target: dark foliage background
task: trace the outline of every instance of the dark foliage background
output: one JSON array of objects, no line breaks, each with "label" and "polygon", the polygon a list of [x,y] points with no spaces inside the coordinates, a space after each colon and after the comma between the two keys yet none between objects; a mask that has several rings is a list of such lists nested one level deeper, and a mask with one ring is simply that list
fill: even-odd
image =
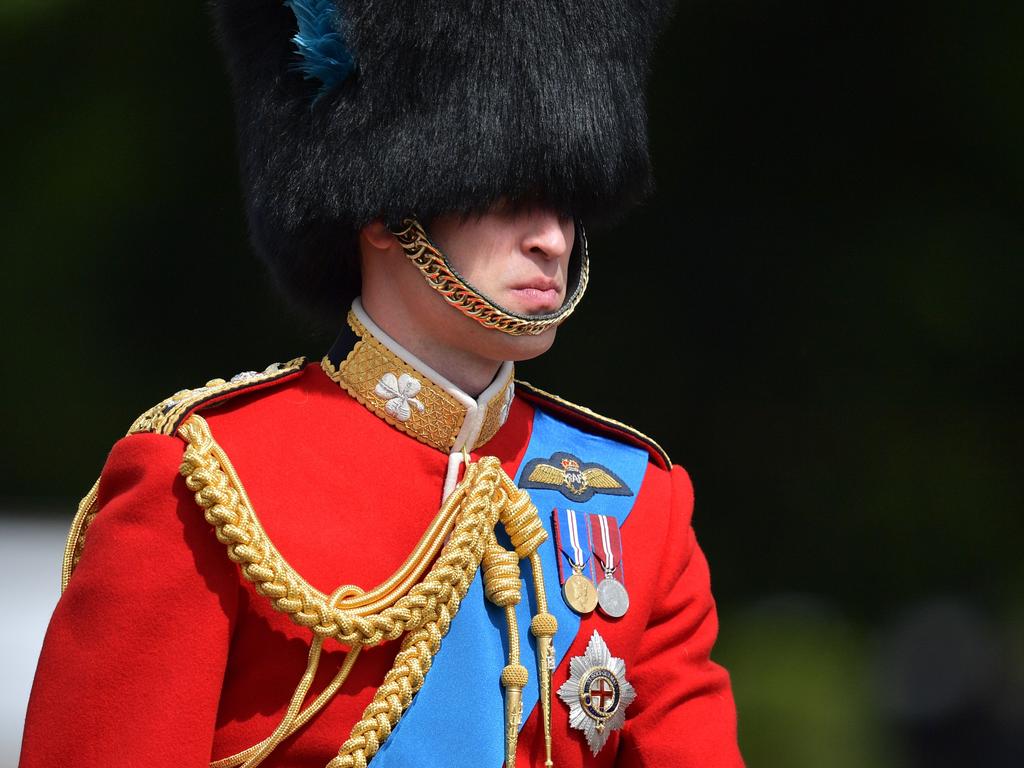
[{"label": "dark foliage background", "polygon": [[[521,366],[520,376],[654,434],[695,479],[698,532],[711,561],[723,624],[718,657],[733,670],[744,749],[751,766],[1009,766],[1024,762],[1024,507],[1021,484],[1021,293],[1024,209],[1024,5],[1017,3],[819,3],[692,0],[681,7],[655,61],[651,131],[659,191],[650,204],[610,231],[592,233],[593,291],[548,357]],[[0,318],[5,336],[2,459],[4,507],[12,514],[70,514],[116,440],[139,412],[177,389],[301,354],[321,355],[335,330],[311,327],[280,304],[248,252],[237,184],[227,84],[201,4],[9,0],[0,11],[0,57],[8,74],[2,135],[6,184],[0,216],[6,269]]]}]

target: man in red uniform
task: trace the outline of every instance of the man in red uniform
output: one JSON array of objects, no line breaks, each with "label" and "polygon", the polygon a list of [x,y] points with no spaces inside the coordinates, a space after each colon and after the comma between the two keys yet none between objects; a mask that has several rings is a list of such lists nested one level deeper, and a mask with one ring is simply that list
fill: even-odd
[{"label": "man in red uniform", "polygon": [[[64,564],[64,592],[50,624],[29,706],[21,765],[132,766],[473,766],[498,765],[740,766],[729,677],[709,657],[717,629],[707,567],[691,528],[692,490],[686,474],[640,432],[513,379],[513,362],[543,353],[587,288],[589,262],[581,220],[612,215],[635,201],[648,185],[642,86],[650,47],[666,8],[629,2],[369,4],[224,0],[215,9],[236,90],[243,172],[254,244],[293,297],[309,308],[340,314],[357,291],[335,344],[320,361],[294,360],[178,392],[142,414],[114,449],[73,523]],[[217,336],[197,324],[193,342],[216,355]]]}]

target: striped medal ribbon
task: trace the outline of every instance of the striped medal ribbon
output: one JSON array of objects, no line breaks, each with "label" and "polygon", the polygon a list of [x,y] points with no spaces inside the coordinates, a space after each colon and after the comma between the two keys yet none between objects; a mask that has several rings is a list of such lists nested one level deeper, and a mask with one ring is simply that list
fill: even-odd
[{"label": "striped medal ribbon", "polygon": [[560,546],[573,572],[564,581],[562,587],[566,603],[577,613],[584,614],[592,612],[598,604],[598,594],[593,580],[585,573],[590,563],[590,550],[589,541],[584,542],[584,538],[589,539],[589,530],[585,525],[581,528],[576,510],[566,509],[563,516],[556,509],[555,520],[557,525],[556,529],[560,540],[564,521],[565,534],[568,541],[568,548]]},{"label": "striped medal ribbon", "polygon": [[590,527],[595,546],[594,551],[601,565],[603,573],[598,582],[597,591],[598,606],[604,614],[612,618],[619,618],[627,612],[629,605],[629,596],[624,584],[624,570],[622,566],[622,544],[618,524],[615,518],[599,515],[590,515]]}]

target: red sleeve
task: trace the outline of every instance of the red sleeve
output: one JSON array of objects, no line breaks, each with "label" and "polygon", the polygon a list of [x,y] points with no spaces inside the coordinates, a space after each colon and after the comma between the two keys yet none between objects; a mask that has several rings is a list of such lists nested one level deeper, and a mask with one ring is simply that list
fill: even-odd
[{"label": "red sleeve", "polygon": [[71,766],[78,768],[129,766],[203,768],[209,764],[216,714],[228,652],[231,618],[236,610],[238,576],[177,471],[185,445],[173,437],[140,433],[120,440],[113,448],[100,478],[98,514],[88,530],[82,557],[52,616],[39,660],[27,713],[20,765],[24,768]]},{"label": "red sleeve", "polygon": [[727,672],[709,659],[718,627],[707,562],[697,543],[691,525],[693,494],[688,475],[679,467],[673,469],[672,517],[661,558],[660,598],[640,639],[636,662],[629,673],[635,689],[645,693],[634,701],[625,727],[617,765],[625,768],[672,766],[676,768],[733,768],[744,765],[737,746],[735,707]]}]

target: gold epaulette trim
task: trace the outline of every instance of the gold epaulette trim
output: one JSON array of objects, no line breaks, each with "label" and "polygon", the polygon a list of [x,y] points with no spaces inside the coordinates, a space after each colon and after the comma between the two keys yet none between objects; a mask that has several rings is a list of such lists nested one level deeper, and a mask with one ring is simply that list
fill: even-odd
[{"label": "gold epaulette trim", "polygon": [[672,462],[666,451],[653,439],[636,429],[628,425],[600,414],[584,406],[566,400],[558,396],[541,389],[527,382],[516,379],[517,393],[523,393],[533,396],[542,401],[546,401],[578,413],[586,419],[603,425],[616,432],[624,433],[645,446],[652,453],[661,459],[669,470],[672,466]]},{"label": "gold epaulette trim", "polygon": [[[182,420],[194,410],[205,402],[220,398],[226,394],[290,376],[301,369],[305,363],[305,357],[297,357],[285,363],[273,363],[261,372],[248,371],[237,374],[228,380],[217,378],[209,381],[202,387],[180,390],[143,413],[134,421],[126,434],[147,433],[173,435]],[[81,557],[86,538],[86,534],[98,511],[98,479],[80,503],[69,530],[62,564],[61,591],[65,589]]]},{"label": "gold epaulette trim", "polygon": [[99,480],[97,479],[90,490],[80,502],[72,522],[67,539],[62,563],[61,578],[61,593],[65,590],[72,574],[80,559],[85,543],[87,530],[93,521],[98,511],[96,502],[98,493]]},{"label": "gold epaulette trim", "polygon": [[302,368],[305,362],[305,357],[299,357],[284,363],[273,363],[262,372],[250,371],[239,373],[227,380],[219,378],[210,380],[202,387],[180,390],[143,413],[133,423],[127,434],[144,432],[173,435],[185,416],[206,401],[221,397],[225,394],[288,376]]}]

